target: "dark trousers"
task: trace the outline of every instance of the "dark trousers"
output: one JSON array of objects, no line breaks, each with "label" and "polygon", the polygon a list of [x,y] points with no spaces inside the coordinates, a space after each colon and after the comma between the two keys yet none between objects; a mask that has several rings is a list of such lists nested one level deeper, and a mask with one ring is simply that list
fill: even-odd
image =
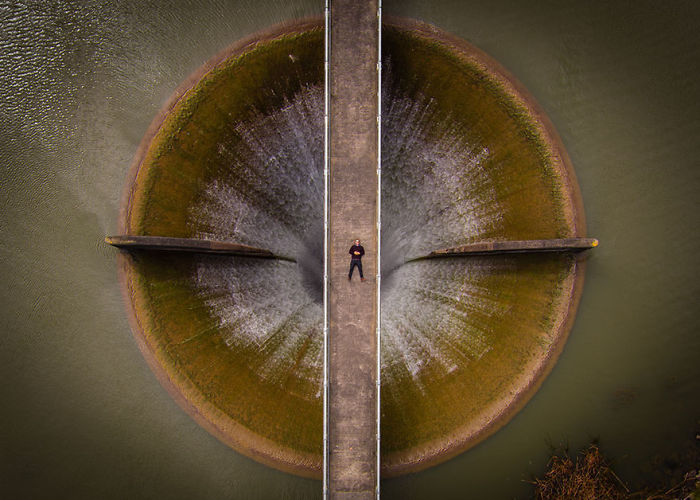
[{"label": "dark trousers", "polygon": [[353,272],[355,267],[357,267],[359,271],[361,279],[363,279],[363,275],[362,266],[361,260],[357,260],[353,259],[352,258],[349,273],[349,279],[351,279]]}]

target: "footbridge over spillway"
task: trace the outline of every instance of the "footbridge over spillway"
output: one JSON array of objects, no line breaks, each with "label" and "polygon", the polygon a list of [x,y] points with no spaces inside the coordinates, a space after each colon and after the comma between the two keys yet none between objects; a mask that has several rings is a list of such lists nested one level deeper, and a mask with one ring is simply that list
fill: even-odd
[{"label": "footbridge over spillway", "polygon": [[[371,498],[379,495],[379,299],[380,277],[379,273],[380,155],[379,133],[380,121],[380,15],[378,1],[333,0],[327,10],[326,68],[327,122],[326,130],[327,204],[327,228],[325,289],[327,294],[326,307],[326,412],[324,440],[324,496],[331,498]],[[365,280],[348,280],[348,251],[354,239],[360,239],[365,250],[364,262]]]},{"label": "footbridge over spillway", "polygon": [[[322,471],[324,498],[378,498],[380,490],[380,437],[381,243],[381,44],[381,0],[327,0],[325,15],[324,169],[323,334],[323,449]],[[236,237],[224,240],[175,237],[166,230],[162,236],[125,234],[106,238],[106,242],[129,252],[167,252],[213,254],[218,259],[258,261],[282,260],[285,266],[298,257],[269,249],[242,244]],[[431,250],[396,265],[420,266],[430,259],[433,263],[456,262],[485,255],[554,252],[577,252],[597,246],[597,240],[588,238],[541,239],[504,241],[495,236],[492,241],[472,241],[468,244],[434,249],[427,244],[422,250]],[[349,249],[355,239],[361,240],[365,253],[363,260],[364,279],[348,279]],[[316,450],[312,472],[318,473],[318,454]],[[462,240],[455,238],[445,244],[459,244]],[[317,425],[311,440],[318,440]],[[129,233],[132,226],[124,225],[123,232]],[[389,291],[387,274],[385,278],[385,292]],[[390,47],[390,39],[387,35],[385,47]],[[319,415],[317,402],[314,415]]]}]

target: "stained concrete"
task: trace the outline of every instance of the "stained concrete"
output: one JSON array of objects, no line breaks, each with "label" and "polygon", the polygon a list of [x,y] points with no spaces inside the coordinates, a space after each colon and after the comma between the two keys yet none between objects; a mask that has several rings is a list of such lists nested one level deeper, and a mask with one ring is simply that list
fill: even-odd
[{"label": "stained concrete", "polygon": [[[328,482],[330,498],[372,498],[376,495],[377,471],[376,441],[377,437],[376,321],[377,311],[377,160],[378,26],[377,1],[335,0],[331,4],[330,104],[330,184],[329,269],[329,457]],[[354,239],[360,239],[365,250],[363,265],[366,281],[361,282],[356,270],[352,282],[348,281],[350,259],[349,250]]]},{"label": "stained concrete", "polygon": [[419,259],[455,256],[480,255],[493,254],[516,253],[549,252],[578,252],[594,248],[599,244],[598,240],[593,238],[568,238],[564,239],[525,240],[509,241],[491,241],[437,250]]},{"label": "stained concrete", "polygon": [[106,243],[122,249],[133,250],[152,250],[203,253],[239,256],[244,257],[277,258],[294,261],[291,257],[277,256],[268,250],[230,242],[197,239],[191,238],[180,238],[153,236],[127,235],[105,237]]}]

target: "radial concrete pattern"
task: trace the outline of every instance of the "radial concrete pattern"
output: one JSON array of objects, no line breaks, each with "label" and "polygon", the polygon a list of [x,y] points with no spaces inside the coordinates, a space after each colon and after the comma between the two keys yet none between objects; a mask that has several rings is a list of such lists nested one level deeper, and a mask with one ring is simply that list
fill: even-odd
[{"label": "radial concrete pattern", "polygon": [[[262,82],[244,92],[262,108],[260,121],[230,118],[231,130],[252,147],[237,148],[228,140],[220,157],[266,162],[271,176],[252,174],[193,176],[184,184],[201,189],[196,199],[175,198],[175,207],[152,213],[150,228],[181,212],[180,234],[153,230],[124,232],[118,227],[120,200],[130,165],[151,122],[176,88],[190,89],[208,70],[187,76],[230,44],[281,22],[324,14],[319,0],[186,0],[167,3],[141,0],[3,1],[0,60],[1,253],[2,299],[0,492],[4,498],[140,499],[269,498],[319,499],[322,481],[278,471],[242,442],[236,452],[193,420],[159,384],[131,334],[117,277],[122,251],[104,243],[104,235],[155,236],[233,243],[272,251],[276,233],[287,241],[284,224],[266,212],[266,185],[279,190],[276,177],[287,175],[304,199],[315,200],[323,146],[322,33],[311,59],[287,49],[273,64],[283,82],[310,59],[319,76],[286,104],[265,105],[283,92],[261,93]],[[598,437],[601,449],[630,490],[671,488],[697,465],[700,374],[698,221],[700,102],[700,1],[525,2],[514,0],[383,0],[385,14],[421,19],[479,47],[513,73],[536,98],[556,126],[573,162],[585,205],[587,233],[601,240],[600,247],[585,253],[585,286],[566,347],[537,392],[505,426],[477,445],[432,468],[382,480],[382,499],[532,498],[531,479],[545,474],[552,447],[568,447],[572,455]],[[308,354],[274,333],[277,326],[283,336],[319,321],[323,248],[315,235],[290,255],[297,262],[151,249],[131,252],[130,287],[143,291],[142,327],[159,357],[156,366],[180,398],[196,394],[219,405],[222,424],[232,416],[255,436],[293,439],[307,428],[308,414],[320,437],[320,406],[299,418],[290,393],[302,400],[319,391],[321,364],[314,365],[316,340],[307,344]],[[392,195],[406,228],[384,215],[384,237],[393,223],[397,235],[384,243],[382,291],[387,336],[390,320],[404,319],[405,343],[384,359],[385,383],[400,366],[412,390],[394,395],[410,403],[398,413],[385,384],[384,420],[394,419],[395,440],[416,421],[433,423],[414,378],[429,382],[443,359],[445,380],[459,376],[460,366],[478,367],[494,350],[475,361],[488,339],[477,331],[509,332],[520,342],[530,329],[546,329],[519,300],[538,306],[536,281],[547,267],[550,283],[564,254],[456,256],[402,263],[437,250],[506,242],[549,240],[555,232],[509,230],[462,240],[457,230],[479,203],[466,204],[466,190],[423,168],[417,176],[395,175],[393,182],[425,186],[403,194],[395,187],[384,193],[384,209]],[[468,167],[466,139],[453,146],[425,121],[434,134],[405,132],[423,130],[384,108],[385,160],[412,161],[416,154],[399,155],[398,138],[448,173],[450,156]],[[427,323],[436,332],[456,331],[458,315],[450,303],[470,305],[471,334],[417,337]],[[385,46],[384,80],[411,78],[392,47]],[[477,384],[439,399],[441,419],[481,387]],[[459,79],[447,78],[440,88],[413,97],[436,108],[438,90],[448,91]],[[400,299],[415,315],[386,318]],[[481,208],[477,218],[512,224],[518,217],[494,217]],[[157,191],[180,184],[163,170]],[[446,218],[444,224],[426,224],[427,208]],[[426,356],[455,339],[459,350]],[[524,196],[515,204],[525,216],[533,202]],[[184,126],[182,139],[208,137]],[[207,406],[179,399],[194,414]],[[456,288],[461,274],[469,272],[469,288]],[[198,369],[190,367],[197,347],[202,355]],[[186,160],[172,170],[187,177]],[[181,107],[171,101],[160,118]],[[513,190],[532,191],[516,178]],[[490,290],[501,282],[500,302]],[[450,208],[464,203],[464,216]],[[297,158],[315,168],[293,165]],[[279,203],[269,211],[283,216]],[[385,185],[392,177],[385,163]],[[224,53],[208,69],[227,59]]]},{"label": "radial concrete pattern", "polygon": [[[569,253],[464,256],[414,261],[434,251],[483,244],[494,246],[510,241],[569,240],[586,236],[583,213],[573,170],[552,126],[523,88],[495,62],[465,42],[420,23],[391,19],[383,28],[382,133],[381,458],[383,476],[419,470],[458,454],[496,431],[533,395],[561,351],[575,313],[583,277],[583,257]],[[320,476],[322,452],[323,72],[323,30],[319,21],[281,27],[241,42],[206,65],[170,101],[145,138],[127,186],[121,230],[128,235],[222,241],[262,249],[292,260],[145,251],[121,254],[121,274],[135,335],[154,370],[182,406],[217,437],[259,461],[303,475]],[[340,252],[356,235],[350,234],[330,244]],[[373,183],[360,174],[356,183]]]}]

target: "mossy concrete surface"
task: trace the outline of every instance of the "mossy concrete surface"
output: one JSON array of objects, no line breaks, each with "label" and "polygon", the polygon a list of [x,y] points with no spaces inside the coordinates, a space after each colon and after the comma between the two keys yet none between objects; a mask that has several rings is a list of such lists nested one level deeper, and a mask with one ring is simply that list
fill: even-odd
[{"label": "mossy concrete surface", "polygon": [[[396,275],[419,273],[426,279],[403,286],[401,300],[409,311],[402,324],[420,329],[454,359],[462,359],[454,369],[444,371],[423,345],[425,362],[417,372],[390,360],[382,364],[382,474],[390,475],[419,470],[460,453],[503,426],[537,389],[561,350],[574,317],[582,284],[583,262],[566,255],[455,258],[449,265],[437,259],[407,264]],[[267,379],[261,375],[269,352],[288,340],[279,329],[261,349],[222,335],[224,326],[235,333],[236,324],[224,325],[214,309],[198,291],[197,270],[229,257],[157,254],[147,251],[121,256],[121,276],[136,339],[161,382],[190,414],[220,439],[254,459],[297,474],[320,477],[322,456],[322,400],[317,375],[299,368],[304,353],[318,353],[322,343],[316,330],[296,338],[288,377]],[[452,202],[473,201],[475,206],[498,207],[497,222],[476,233],[463,229],[461,239],[439,248],[491,241],[584,237],[583,213],[572,167],[548,120],[506,71],[468,44],[420,23],[390,21],[384,28],[383,59],[392,72],[385,85],[384,99],[400,96],[429,102],[437,125],[426,133],[440,137],[440,124],[450,123],[450,134],[465,134],[489,151],[482,168],[484,183],[461,180],[462,196]],[[201,229],[192,213],[215,182],[236,186],[250,208],[261,211],[279,208],[280,200],[242,163],[222,154],[221,145],[246,149],[240,126],[285,108],[296,94],[323,83],[323,30],[319,20],[278,28],[240,43],[214,58],[180,88],[150,127],[135,161],[125,194],[121,224],[122,234],[194,238]],[[293,262],[266,263],[273,276],[293,276]],[[294,227],[295,213],[279,213],[283,227]],[[429,309],[436,319],[426,322],[414,315]],[[396,166],[384,165],[387,180]],[[291,316],[279,328],[295,326]]]},{"label": "mossy concrete surface", "polygon": [[[135,336],[156,374],[178,402],[204,427],[237,450],[259,461],[293,473],[320,478],[322,442],[322,409],[319,388],[311,381],[293,377],[280,384],[265,382],[254,369],[263,364],[263,350],[228,346],[219,333],[220,321],[197,292],[193,278],[203,258],[198,256],[145,251],[122,256],[121,272]],[[192,222],[190,208],[198,203],[203,187],[212,180],[230,179],[242,175],[232,163],[223,161],[218,149],[222,142],[232,145],[241,142],[234,125],[284,106],[303,87],[323,84],[323,33],[320,19],[282,26],[239,43],[218,56],[189,79],[190,87],[180,89],[151,127],[150,134],[135,161],[122,215],[122,231],[127,234],[189,238],[196,236],[197,226]],[[278,266],[296,266],[289,262],[278,261]],[[266,200],[260,196],[257,202],[264,206]],[[232,259],[224,256],[209,259]]]}]

